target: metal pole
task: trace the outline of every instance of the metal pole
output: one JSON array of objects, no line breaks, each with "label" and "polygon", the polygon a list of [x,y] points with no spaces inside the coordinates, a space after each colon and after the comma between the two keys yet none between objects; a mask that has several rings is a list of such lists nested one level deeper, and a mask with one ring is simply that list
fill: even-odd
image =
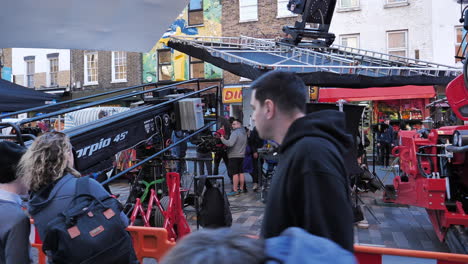
[{"label": "metal pole", "polygon": [[372,156],[373,170],[372,172],[374,176],[378,176],[376,175],[375,166],[376,166],[375,159],[376,159],[375,154],[375,146],[376,148],[375,140],[376,134],[374,128],[372,127],[373,125],[373,116],[374,104],[372,101],[372,108],[370,120],[371,129],[373,134],[372,141],[373,146],[372,149]]}]

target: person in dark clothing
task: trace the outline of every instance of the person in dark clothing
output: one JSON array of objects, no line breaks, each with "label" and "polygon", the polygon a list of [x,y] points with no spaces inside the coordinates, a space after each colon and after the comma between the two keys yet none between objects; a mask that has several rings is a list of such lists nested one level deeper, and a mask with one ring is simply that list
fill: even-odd
[{"label": "person in dark clothing", "polygon": [[389,162],[390,155],[391,151],[394,146],[394,142],[395,134],[393,128],[390,124],[390,120],[386,118],[383,125],[382,123],[382,127],[381,132],[378,136],[377,143],[378,141],[377,145],[380,149],[380,159],[382,163],[383,166],[386,167],[390,165]]},{"label": "person in dark clothing", "polygon": [[349,185],[347,174],[343,159],[343,153],[352,146],[352,138],[345,130],[345,114],[334,110],[327,110],[316,112],[306,115],[305,111],[308,94],[308,90],[301,79],[293,73],[281,71],[270,71],[251,84],[252,91],[251,104],[254,111],[252,115],[260,137],[264,139],[274,140],[280,144],[279,153],[279,162],[272,180],[268,196],[261,233],[264,238],[268,238],[280,235],[282,231],[292,226],[304,228],[309,233],[327,238],[335,242],[348,251],[353,252],[353,214],[350,200]]},{"label": "person in dark clothing", "polygon": [[[201,138],[201,143],[197,144],[196,153],[196,157],[200,159],[201,160],[197,161],[199,171],[199,175],[210,175],[212,171],[212,157],[211,146],[208,144],[209,142],[203,138]],[[206,166],[206,170],[205,172],[205,168]]]},{"label": "person in dark clothing", "polygon": [[0,215],[0,243],[1,247],[0,252],[0,263],[10,264],[23,263],[31,263],[30,254],[30,245],[29,241],[30,229],[30,222],[29,218],[24,212],[22,208],[22,201],[19,195],[27,194],[27,188],[16,176],[16,166],[26,149],[12,142],[6,141],[0,141],[0,211],[2,212]]},{"label": "person in dark clothing", "polygon": [[[171,149],[171,155],[176,158],[177,158],[181,159],[176,161],[177,166],[177,171],[179,174],[183,174],[186,170],[186,164],[184,159],[186,155],[187,149],[187,141],[185,141]],[[180,141],[185,137],[188,135],[183,131],[180,130],[176,131],[175,129],[172,133],[171,138],[172,143],[174,144]]]},{"label": "person in dark clothing", "polygon": [[258,132],[255,126],[251,132],[250,131],[250,135],[248,138],[248,145],[253,154],[252,153],[253,170],[251,174],[253,181],[253,191],[257,191],[258,189],[258,179],[259,175],[258,164],[259,158],[258,149],[262,147],[263,147],[263,140],[258,136]]},{"label": "person in dark clothing", "polygon": [[[216,145],[216,148],[214,158],[214,164],[213,175],[219,175],[219,166],[222,159],[225,164],[226,168],[228,167],[228,163],[227,148],[228,147],[221,143]],[[228,139],[228,129],[230,133],[230,129],[227,128],[231,125],[227,122],[226,121],[227,125],[223,124],[214,134],[215,138],[227,137]],[[232,178],[231,181],[232,183]]]}]

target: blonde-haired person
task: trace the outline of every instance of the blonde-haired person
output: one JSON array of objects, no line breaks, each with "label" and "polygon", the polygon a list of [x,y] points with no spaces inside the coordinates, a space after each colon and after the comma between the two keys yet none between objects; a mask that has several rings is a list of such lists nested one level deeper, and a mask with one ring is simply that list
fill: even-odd
[{"label": "blonde-haired person", "polygon": [[[68,209],[75,195],[75,191],[77,183],[77,178],[80,177],[80,173],[74,169],[74,161],[71,143],[67,135],[60,132],[48,132],[36,138],[32,144],[20,160],[18,167],[18,173],[20,178],[30,189],[29,212],[35,222],[35,225],[41,238],[45,240],[48,223],[54,219],[61,213]],[[110,196],[109,194],[96,180],[88,180],[88,191],[96,197]],[[125,225],[128,226],[128,218],[121,212],[120,217]]]}]

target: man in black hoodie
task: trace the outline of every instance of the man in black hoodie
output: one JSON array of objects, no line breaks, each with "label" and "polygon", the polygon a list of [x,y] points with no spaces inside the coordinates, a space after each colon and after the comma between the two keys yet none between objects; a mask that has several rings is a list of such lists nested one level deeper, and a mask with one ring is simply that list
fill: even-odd
[{"label": "man in black hoodie", "polygon": [[352,139],[345,131],[345,114],[334,110],[325,110],[306,115],[305,111],[308,94],[308,90],[301,79],[293,73],[280,71],[271,71],[258,79],[251,85],[252,91],[251,103],[254,112],[252,117],[261,138],[275,141],[280,144],[280,160],[271,184],[262,227],[262,236],[266,238],[277,236],[284,230],[292,226],[300,227],[313,234],[331,239],[345,249],[353,252],[353,215],[349,198],[348,181],[343,156]]}]

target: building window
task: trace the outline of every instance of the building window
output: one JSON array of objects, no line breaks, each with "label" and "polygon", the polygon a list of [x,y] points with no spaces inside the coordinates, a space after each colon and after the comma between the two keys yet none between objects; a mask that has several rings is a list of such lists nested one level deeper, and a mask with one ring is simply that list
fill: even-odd
[{"label": "building window", "polygon": [[386,0],[386,4],[395,4],[402,3],[406,3],[409,1],[407,0]]},{"label": "building window", "polygon": [[455,57],[455,62],[460,62],[462,59],[457,57],[463,57],[464,55],[463,50],[463,45],[462,45],[464,33],[463,28],[464,27],[459,26],[455,27],[455,53],[456,59]]},{"label": "building window", "polygon": [[126,82],[127,80],[127,53],[123,51],[115,51],[113,52],[112,53],[112,82]]},{"label": "building window", "polygon": [[36,87],[35,86],[34,80],[35,68],[35,60],[27,60],[26,62],[25,60],[26,66],[26,81],[27,87],[32,88]]},{"label": "building window", "polygon": [[257,0],[239,0],[239,22],[257,21],[258,19],[258,5]]},{"label": "building window", "polygon": [[359,7],[359,0],[339,0],[339,7],[342,8],[355,8]]},{"label": "building window", "polygon": [[278,0],[277,3],[277,17],[279,18],[284,17],[288,17],[297,16],[297,15],[288,10],[287,5],[289,1],[290,0]]},{"label": "building window", "polygon": [[84,64],[85,68],[84,73],[84,85],[94,85],[98,84],[98,53],[96,52],[88,52],[90,53],[85,53],[84,58]]},{"label": "building window", "polygon": [[190,77],[191,79],[196,78],[203,79],[205,76],[204,65],[204,61],[198,59],[194,57],[190,57]]},{"label": "building window", "polygon": [[50,86],[57,86],[58,84],[58,72],[59,66],[58,61],[58,57],[54,58],[50,58],[49,61],[50,68],[49,72]]},{"label": "building window", "polygon": [[158,77],[159,81],[170,80],[172,80],[172,75],[171,54],[171,50],[169,49],[161,49],[163,50],[158,50]]},{"label": "building window", "polygon": [[340,44],[343,46],[353,48],[358,48],[360,47],[359,36],[360,38],[359,34],[354,34],[352,35],[341,35],[340,38]]},{"label": "building window", "polygon": [[407,32],[406,30],[404,31],[395,31],[387,32],[387,52],[392,55],[400,56],[405,57],[407,56],[407,42],[408,44],[407,37]]},{"label": "building window", "polygon": [[203,25],[204,21],[203,4],[203,0],[190,0],[188,8],[188,25],[190,26]]},{"label": "building window", "polygon": [[390,8],[397,7],[408,6],[409,4],[408,0],[385,0],[384,8]]}]

